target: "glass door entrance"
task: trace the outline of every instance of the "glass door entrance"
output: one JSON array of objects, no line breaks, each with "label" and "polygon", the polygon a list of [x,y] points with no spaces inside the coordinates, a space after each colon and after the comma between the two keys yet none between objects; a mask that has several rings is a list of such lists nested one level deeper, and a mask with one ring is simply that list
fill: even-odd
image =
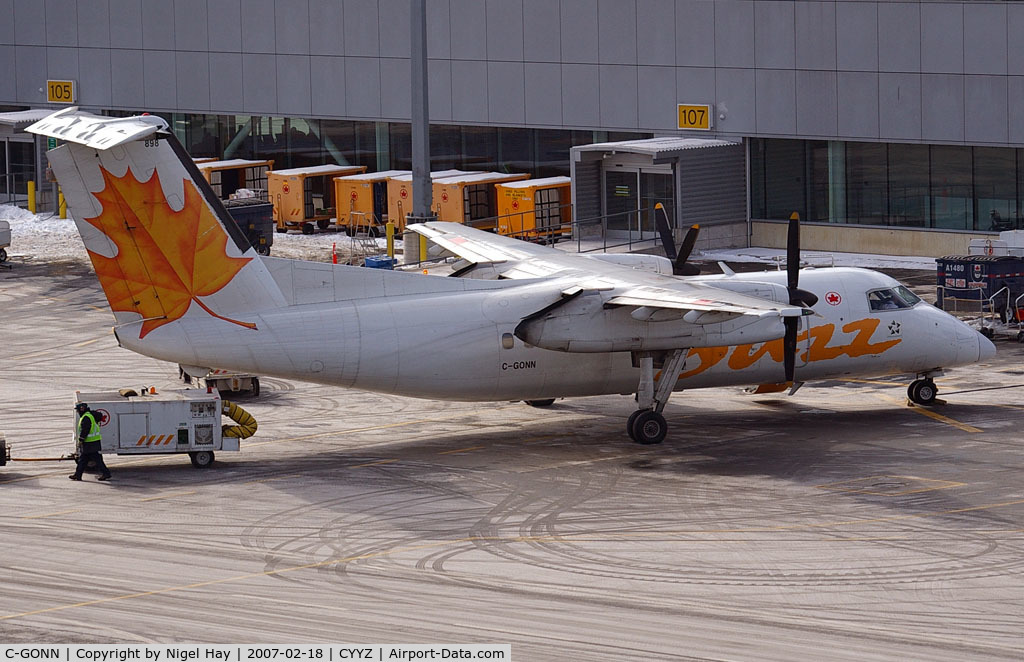
[{"label": "glass door entrance", "polygon": [[674,205],[674,187],[671,173],[665,172],[649,171],[642,168],[631,169],[609,169],[604,172],[605,211],[609,236],[639,239],[653,238],[656,233],[654,206],[659,202],[664,205],[672,224]]},{"label": "glass door entrance", "polygon": [[639,231],[639,195],[638,172],[626,170],[607,170],[605,174],[605,213],[607,221],[607,228],[609,232],[627,234]]}]

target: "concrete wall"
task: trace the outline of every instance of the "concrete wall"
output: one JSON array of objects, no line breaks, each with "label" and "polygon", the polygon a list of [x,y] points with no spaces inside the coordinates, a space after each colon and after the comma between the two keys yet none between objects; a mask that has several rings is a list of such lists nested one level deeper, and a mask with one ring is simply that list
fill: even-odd
[{"label": "concrete wall", "polygon": [[[992,234],[933,231],[908,231],[904,229],[875,228],[847,225],[802,223],[801,228],[801,248],[808,250],[931,257],[967,253],[970,239],[990,239],[997,238]],[[786,248],[787,222],[752,221],[750,245],[774,248]]]},{"label": "concrete wall", "polygon": [[[428,0],[431,112],[433,121],[518,126],[664,132],[676,129],[676,102],[711,102],[718,107],[717,129],[723,137],[765,136],[1024,145],[1024,83],[1024,3],[907,1],[591,0]],[[0,0],[0,66],[10,73],[0,77],[0,104],[42,105],[45,80],[70,78],[79,81],[81,103],[87,107],[406,121],[410,115],[408,50],[409,2],[397,0]]]},{"label": "concrete wall", "polygon": [[[748,246],[747,237],[747,222],[702,225],[695,247],[695,251],[720,248],[740,248]],[[686,233],[685,229],[675,230],[677,245],[681,242]]]}]

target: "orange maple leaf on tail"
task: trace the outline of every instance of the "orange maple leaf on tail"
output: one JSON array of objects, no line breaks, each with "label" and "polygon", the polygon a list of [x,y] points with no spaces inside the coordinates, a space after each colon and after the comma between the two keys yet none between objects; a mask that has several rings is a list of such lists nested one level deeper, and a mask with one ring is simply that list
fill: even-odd
[{"label": "orange maple leaf on tail", "polygon": [[181,318],[187,311],[193,301],[209,314],[219,319],[255,330],[256,325],[220,316],[197,298],[211,295],[221,290],[251,259],[230,257],[226,253],[227,235],[193,186],[185,179],[184,192],[185,202],[181,211],[171,210],[155,170],[147,182],[139,182],[129,169],[123,177],[115,177],[101,167],[106,187],[95,195],[104,209],[99,216],[84,219],[116,244],[118,252],[112,259],[89,250],[95,270],[112,309],[116,312],[136,312],[143,317],[140,339],[156,328]]}]

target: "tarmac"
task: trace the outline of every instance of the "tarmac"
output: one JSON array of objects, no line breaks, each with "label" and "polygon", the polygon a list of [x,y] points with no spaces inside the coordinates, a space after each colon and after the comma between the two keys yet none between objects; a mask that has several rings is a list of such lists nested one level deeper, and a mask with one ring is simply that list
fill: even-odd
[{"label": "tarmac", "polygon": [[[943,406],[908,407],[905,377],[809,383],[795,395],[751,396],[732,388],[676,393],[665,410],[671,428],[665,444],[638,447],[623,430],[635,403],[626,395],[563,400],[544,410],[519,403],[472,404],[426,401],[264,378],[260,397],[236,399],[259,420],[259,432],[236,453],[219,453],[213,467],[195,470],[183,456],[107,457],[115,480],[72,482],[70,462],[15,461],[0,469],[0,641],[7,643],[511,643],[514,660],[1021,660],[1024,654],[1024,442],[1024,346],[1001,339],[993,363],[952,370],[938,381]],[[57,457],[72,450],[73,392],[127,387],[181,388],[176,367],[119,349],[109,329],[113,321],[91,268],[75,261],[23,262],[0,274],[0,424],[16,460]]]}]

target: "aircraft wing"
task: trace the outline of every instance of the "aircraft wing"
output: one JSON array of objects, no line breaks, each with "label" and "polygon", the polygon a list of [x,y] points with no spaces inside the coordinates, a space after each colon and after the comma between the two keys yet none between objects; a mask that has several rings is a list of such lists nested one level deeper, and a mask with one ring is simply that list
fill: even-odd
[{"label": "aircraft wing", "polygon": [[768,314],[783,316],[800,316],[811,312],[807,309],[733,292],[701,283],[688,283],[682,280],[678,286],[666,287],[643,285],[623,289],[607,300],[606,305],[617,306],[628,306],[722,313],[757,316]]},{"label": "aircraft wing", "polygon": [[[478,264],[534,261],[559,257],[565,253],[554,248],[492,233],[456,223],[444,222],[431,222],[406,226],[408,230],[423,235],[441,247],[470,262]],[[535,273],[535,268],[525,277],[535,277],[545,273]],[[541,270],[550,273],[557,269]]]},{"label": "aircraft wing", "polygon": [[575,280],[579,287],[612,292],[605,305],[655,309],[670,309],[720,314],[707,319],[742,315],[801,316],[805,309],[779,302],[742,294],[690,279],[670,277],[637,270],[627,266],[566,253],[555,248],[483,231],[456,223],[431,222],[411,225],[406,228],[422,235],[460,257],[475,264],[495,264],[503,278],[538,278],[558,273]]}]

